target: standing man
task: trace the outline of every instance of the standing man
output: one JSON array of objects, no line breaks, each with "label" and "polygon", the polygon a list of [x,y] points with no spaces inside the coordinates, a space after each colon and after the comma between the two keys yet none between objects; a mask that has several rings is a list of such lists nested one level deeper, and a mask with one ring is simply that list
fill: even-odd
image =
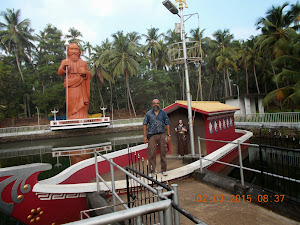
[{"label": "standing man", "polygon": [[160,109],[160,102],[157,98],[152,101],[152,109],[147,112],[143,122],[143,135],[144,143],[148,143],[148,147],[147,152],[149,159],[149,166],[150,172],[149,176],[152,177],[156,169],[156,158],[157,144],[159,147],[161,162],[161,170],[162,174],[166,176],[167,174],[166,169],[167,171],[166,155],[168,151],[166,143],[165,134],[165,125],[167,129],[167,143],[170,143],[171,139],[170,130],[170,121],[165,111]]}]

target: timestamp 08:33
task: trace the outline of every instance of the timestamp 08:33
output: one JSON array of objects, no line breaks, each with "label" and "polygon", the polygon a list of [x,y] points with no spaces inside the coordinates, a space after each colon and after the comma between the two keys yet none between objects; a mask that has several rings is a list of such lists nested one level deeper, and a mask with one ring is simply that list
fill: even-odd
[{"label": "timestamp 08:33", "polygon": [[202,195],[197,195],[197,202],[203,202],[201,203],[212,202],[252,202],[252,201],[264,203],[272,202],[279,203],[283,202],[284,200],[285,195],[281,195],[277,194],[273,195],[266,195],[268,194],[254,196],[250,195],[230,195],[230,198],[225,198],[223,194],[218,195],[208,196],[204,194]]}]

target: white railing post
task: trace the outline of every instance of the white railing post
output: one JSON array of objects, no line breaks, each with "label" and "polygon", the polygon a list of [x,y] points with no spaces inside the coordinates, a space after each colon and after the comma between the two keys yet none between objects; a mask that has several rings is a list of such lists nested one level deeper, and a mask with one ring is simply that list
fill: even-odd
[{"label": "white railing post", "polygon": [[200,140],[201,142],[200,137],[198,137],[198,142],[199,154],[200,168],[200,172],[202,173],[203,172],[202,163],[202,156],[201,145]]},{"label": "white railing post", "polygon": [[242,157],[241,148],[241,144],[240,142],[242,141],[238,140],[238,149],[239,159],[240,171],[241,183],[243,187],[244,185],[244,181],[243,166]]},{"label": "white railing post", "polygon": [[[164,225],[164,218],[163,211],[160,211],[158,212],[159,216],[159,221],[160,225]],[[163,188],[159,186],[160,187],[155,188],[157,189],[157,200],[158,202],[161,201],[159,195],[161,195],[163,192]]]},{"label": "white railing post", "polygon": [[[174,192],[173,196],[172,197],[174,202],[178,205],[179,205],[178,194],[178,184],[173,184],[171,185]],[[176,225],[180,225],[180,218],[179,213],[175,208],[174,211],[174,224]]]},{"label": "white railing post", "polygon": [[114,211],[115,212],[117,211],[116,206],[116,201],[115,190],[115,186],[114,171],[114,167],[112,163],[113,161],[113,159],[110,159],[109,161],[110,165],[111,175],[111,186],[113,194],[112,195],[113,199]]},{"label": "white railing post", "polygon": [[97,153],[98,152],[94,151],[95,163],[95,170],[96,178],[97,192],[98,194],[100,192],[99,181],[98,165],[97,154]]}]

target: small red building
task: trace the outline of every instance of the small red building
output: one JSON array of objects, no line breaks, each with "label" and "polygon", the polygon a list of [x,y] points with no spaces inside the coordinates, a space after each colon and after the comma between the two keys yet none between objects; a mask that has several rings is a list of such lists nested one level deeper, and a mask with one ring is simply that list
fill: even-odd
[{"label": "small red building", "polygon": [[[234,116],[235,111],[239,110],[239,108],[218,102],[214,101],[192,101],[191,105],[192,107],[194,128],[194,132],[195,154],[199,154],[198,137],[217,140],[232,141],[243,135],[235,131]],[[164,109],[168,115],[171,122],[171,133],[172,137],[171,144],[171,154],[178,155],[177,146],[177,135],[175,129],[178,125],[178,121],[182,120],[186,127],[189,128],[188,121],[188,116],[187,101],[176,101],[175,103],[169,106]],[[209,141],[201,141],[201,150],[202,154],[207,155],[221,147],[225,145],[225,143],[215,142]],[[190,154],[190,139],[189,132],[187,132],[187,145],[188,151]]]}]

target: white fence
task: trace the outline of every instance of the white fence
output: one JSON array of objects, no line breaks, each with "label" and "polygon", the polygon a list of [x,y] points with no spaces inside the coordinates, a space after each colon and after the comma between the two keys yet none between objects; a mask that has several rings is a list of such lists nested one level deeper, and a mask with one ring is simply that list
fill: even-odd
[{"label": "white fence", "polygon": [[266,113],[260,114],[262,113],[252,114],[248,114],[236,115],[234,116],[235,120],[235,122],[253,122],[272,123],[299,123],[300,121],[300,112],[281,112],[279,113]]},{"label": "white fence", "polygon": [[0,128],[0,134],[11,133],[28,132],[32,131],[45,130],[49,130],[50,128],[50,126],[48,125],[37,125],[35,126],[28,126],[12,127]]}]

